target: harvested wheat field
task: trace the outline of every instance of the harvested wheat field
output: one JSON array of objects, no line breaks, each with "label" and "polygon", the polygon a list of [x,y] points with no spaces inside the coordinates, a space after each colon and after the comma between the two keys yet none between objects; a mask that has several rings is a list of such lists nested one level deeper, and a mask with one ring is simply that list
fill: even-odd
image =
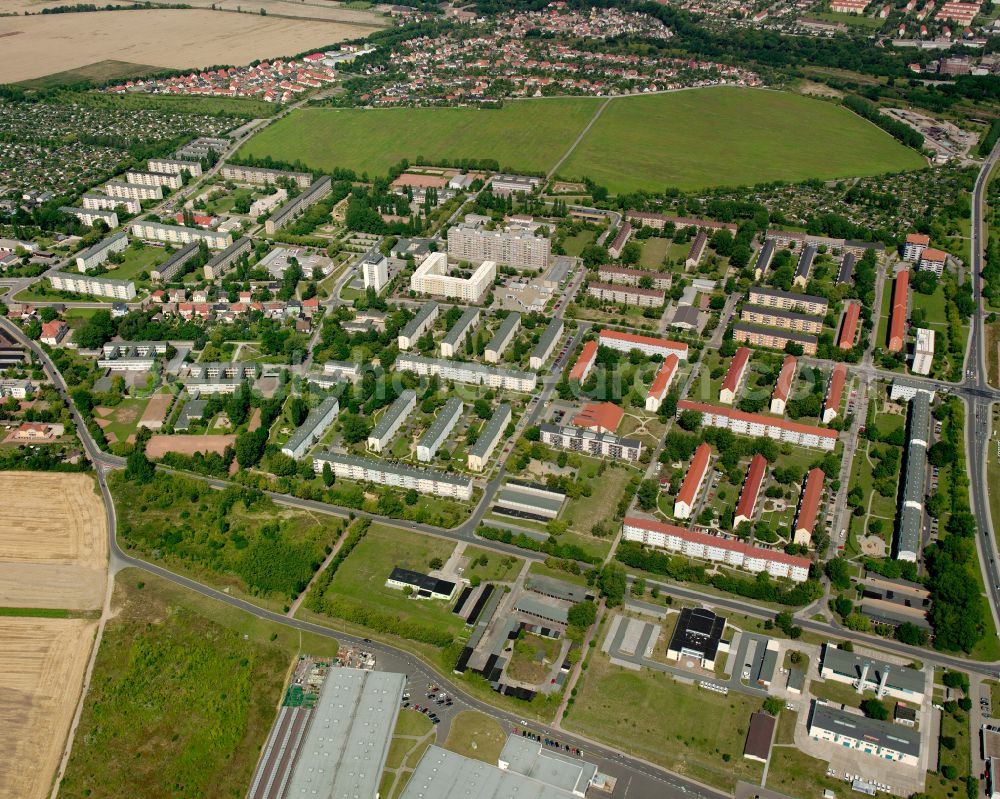
[{"label": "harvested wheat field", "polygon": [[106,582],[107,556],[106,514],[103,502],[96,492],[93,479],[88,475],[26,472],[0,472],[0,496],[4,496],[4,513],[0,518],[0,606],[14,607],[55,608],[75,610],[99,608],[103,602]]},{"label": "harvested wheat field", "polygon": [[232,446],[236,439],[236,434],[214,435],[152,435],[147,443],[146,452],[148,458],[153,459],[161,458],[168,452],[190,455],[200,452],[206,454],[211,453],[222,454],[228,446]]},{"label": "harvested wheat field", "polygon": [[92,645],[96,622],[83,619],[47,619],[0,617],[0,730],[0,799],[42,799],[48,797],[73,717]]},{"label": "harvested wheat field", "polygon": [[0,37],[4,44],[4,81],[16,82],[79,68],[106,60],[111,53],[116,60],[173,69],[197,69],[219,64],[242,65],[257,59],[294,55],[313,47],[326,47],[343,40],[363,37],[377,29],[377,25],[284,18],[198,9],[156,9],[2,17],[0,21]]}]

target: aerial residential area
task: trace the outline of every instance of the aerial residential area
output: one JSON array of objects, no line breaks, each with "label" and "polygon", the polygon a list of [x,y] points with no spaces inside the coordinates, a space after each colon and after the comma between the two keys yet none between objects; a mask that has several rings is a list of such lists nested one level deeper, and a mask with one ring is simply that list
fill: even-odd
[{"label": "aerial residential area", "polygon": [[1000,4],[944,0],[756,0],[592,0],[379,4],[331,0],[51,5],[12,0],[0,26],[0,368],[0,799],[176,797],[423,799],[562,797],[661,799],[846,799],[854,795],[948,799],[1000,796],[1000,187]]}]

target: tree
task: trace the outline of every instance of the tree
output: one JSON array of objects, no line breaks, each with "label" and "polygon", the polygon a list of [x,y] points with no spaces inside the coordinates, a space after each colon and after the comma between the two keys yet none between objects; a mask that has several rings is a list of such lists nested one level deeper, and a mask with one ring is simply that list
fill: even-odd
[{"label": "tree", "polygon": [[702,415],[700,412],[693,410],[683,410],[678,418],[678,425],[683,429],[690,432],[698,430],[701,425]]},{"label": "tree", "polygon": [[780,697],[770,696],[763,701],[763,710],[773,716],[779,715],[784,706],[785,702]]},{"label": "tree", "polygon": [[138,484],[147,484],[152,480],[155,473],[155,465],[146,457],[145,452],[140,449],[136,448],[128,456],[126,460],[125,478],[131,482]]},{"label": "tree", "polygon": [[569,624],[584,629],[588,628],[595,622],[597,609],[595,603],[590,601],[583,601],[575,604],[570,607],[567,613],[567,619]]},{"label": "tree", "polygon": [[237,462],[242,469],[248,469],[258,464],[263,456],[267,441],[268,434],[266,426],[253,431],[244,432],[237,437],[235,444],[235,449]]},{"label": "tree", "polygon": [[443,567],[444,563],[443,559],[439,557],[433,557],[429,562],[429,568],[433,570],[441,569]]},{"label": "tree", "polygon": [[348,413],[341,416],[344,441],[347,443],[358,443],[366,439],[371,429],[368,421],[364,418],[356,414]]},{"label": "tree", "polygon": [[889,718],[889,712],[886,706],[882,701],[872,698],[868,698],[861,702],[860,707],[865,716],[872,719],[884,721]]},{"label": "tree", "polygon": [[75,342],[81,347],[87,349],[96,349],[101,347],[115,335],[116,325],[108,310],[98,310],[88,319],[81,326],[74,336]]},{"label": "tree", "polygon": [[598,580],[598,586],[602,594],[606,598],[608,607],[615,607],[622,604],[625,594],[627,582],[625,570],[621,563],[611,562],[601,570]]},{"label": "tree", "polygon": [[335,476],[329,462],[325,462],[323,466],[322,475],[323,482],[326,487],[331,487],[335,482]]},{"label": "tree", "polygon": [[925,646],[928,640],[928,636],[926,632],[911,622],[905,622],[898,627],[895,634],[897,639],[903,643],[914,646]]},{"label": "tree", "polygon": [[649,479],[650,480],[643,480],[637,492],[637,496],[640,507],[644,510],[650,510],[656,507],[659,491],[657,481]]},{"label": "tree", "polygon": [[845,590],[849,588],[851,583],[849,565],[845,557],[838,557],[827,561],[825,568],[825,572],[834,588],[840,590]]},{"label": "tree", "polygon": [[943,441],[937,441],[932,445],[928,451],[928,460],[932,465],[940,468],[947,466],[955,462],[957,458],[957,451],[955,446],[949,442]]}]

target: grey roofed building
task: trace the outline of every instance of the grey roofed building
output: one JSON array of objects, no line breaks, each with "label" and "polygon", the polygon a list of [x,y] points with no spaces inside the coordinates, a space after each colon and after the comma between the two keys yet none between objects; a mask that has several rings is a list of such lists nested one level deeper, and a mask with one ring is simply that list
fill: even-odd
[{"label": "grey roofed building", "polygon": [[438,303],[432,300],[422,305],[416,316],[406,324],[400,332],[400,336],[412,339],[417,333],[431,315],[437,311],[438,307]]},{"label": "grey roofed building", "polygon": [[853,274],[856,261],[856,257],[853,252],[849,252],[844,255],[840,265],[836,282],[838,284],[843,284],[851,282],[853,278]]},{"label": "grey roofed building", "polygon": [[444,337],[441,342],[442,347],[447,345],[453,348],[458,347],[463,339],[479,319],[480,311],[478,308],[467,308],[459,319],[447,333]]},{"label": "grey roofed building", "polygon": [[526,595],[518,598],[513,605],[515,610],[531,616],[555,623],[562,624],[568,623],[568,606],[540,600],[530,596]]},{"label": "grey roofed building", "polygon": [[775,247],[775,240],[769,239],[764,242],[756,260],[754,269],[758,279],[764,275],[769,267],[774,255]]},{"label": "grey roofed building", "polygon": [[174,430],[186,430],[190,428],[191,421],[197,419],[202,419],[208,401],[199,399],[190,399],[182,408],[174,425]]},{"label": "grey roofed building", "polygon": [[99,241],[93,245],[77,253],[73,256],[76,261],[85,261],[98,254],[106,250],[122,239],[127,239],[127,231],[121,231]]},{"label": "grey roofed building", "polygon": [[875,746],[896,751],[913,758],[920,758],[920,732],[885,721],[881,721],[842,711],[814,700],[809,720],[809,731],[814,727],[859,740]]},{"label": "grey roofed building", "polygon": [[383,415],[378,423],[371,432],[369,437],[381,440],[396,423],[400,415],[408,413],[410,409],[410,404],[414,402],[416,398],[416,391],[406,388]]},{"label": "grey roofed building", "polygon": [[[463,404],[461,399],[457,397],[450,397],[445,404],[437,414],[418,444],[418,459],[425,460],[430,460],[434,455],[461,416],[463,409]],[[421,458],[421,449],[427,450],[427,458]]]},{"label": "grey roofed building", "polygon": [[288,440],[282,448],[283,453],[295,458],[302,457],[310,445],[321,436],[336,417],[339,412],[339,402],[336,396],[328,396],[318,406],[312,409],[303,423]]},{"label": "grey roofed building", "polygon": [[400,795],[400,799],[468,799],[473,796],[477,799],[570,799],[576,795],[571,792],[511,770],[504,770],[432,745],[427,749]]},{"label": "grey roofed building", "polygon": [[405,584],[428,594],[438,594],[451,596],[455,591],[456,583],[434,577],[412,570],[399,567],[394,567],[388,579],[392,581]]},{"label": "grey roofed building", "polygon": [[557,599],[575,603],[583,601],[593,597],[593,593],[585,587],[566,581],[541,575],[529,574],[525,584],[527,589],[539,594]]},{"label": "grey roofed building", "polygon": [[670,326],[688,330],[696,330],[700,323],[700,311],[693,305],[678,305],[675,310],[670,323]]},{"label": "grey roofed building", "polygon": [[404,259],[409,255],[414,257],[415,260],[419,260],[426,256],[430,253],[429,243],[431,239],[400,238],[393,246],[390,253],[394,257]]},{"label": "grey roofed building", "polygon": [[530,356],[532,360],[540,361],[542,363],[536,368],[541,368],[541,364],[547,359],[552,347],[562,333],[564,326],[562,319],[557,318],[550,321],[546,328],[540,336],[538,343]]},{"label": "grey roofed building", "polygon": [[818,340],[816,336],[799,332],[785,328],[776,328],[744,322],[740,321],[733,325],[733,331],[745,331],[749,333],[755,333],[777,337],[803,344],[816,344]]},{"label": "grey roofed building", "polygon": [[865,674],[866,686],[868,690],[875,690],[884,677],[888,688],[915,695],[923,695],[925,688],[925,679],[923,673],[905,666],[897,666],[859,654],[846,651],[830,644],[825,644],[822,651],[821,674],[828,670],[835,674],[853,681],[860,680],[863,673]]},{"label": "grey roofed building", "polygon": [[426,480],[463,489],[471,495],[472,480],[470,477],[429,469],[423,469],[401,463],[392,463],[372,458],[367,458],[330,452],[315,454],[314,463],[328,462],[345,466],[374,471],[412,481]]},{"label": "grey roofed building", "polygon": [[486,347],[487,352],[494,351],[498,359],[500,355],[513,337],[515,331],[520,325],[521,317],[520,313],[512,312],[506,317],[498,328]]},{"label": "grey roofed building", "polygon": [[498,764],[501,769],[536,779],[547,784],[572,793],[578,796],[583,796],[594,781],[597,773],[597,766],[578,757],[572,757],[544,747],[542,743],[519,735],[511,734],[508,738],[499,757]]},{"label": "grey roofed building", "polygon": [[151,270],[150,275],[153,280],[161,282],[167,282],[173,279],[177,273],[184,265],[198,254],[200,250],[199,242],[193,242],[186,245],[174,253],[162,264]]},{"label": "grey roofed building", "polygon": [[804,249],[799,259],[795,273],[795,279],[801,278],[803,281],[807,280],[817,253],[817,247],[812,244],[808,244]]},{"label": "grey roofed building", "polygon": [[766,763],[770,754],[772,742],[777,721],[775,717],[764,711],[758,711],[752,714],[743,752],[743,757]]},{"label": "grey roofed building", "polygon": [[476,442],[469,450],[468,455],[485,458],[493,445],[503,432],[512,416],[511,405],[504,403],[498,406],[489,420],[480,432]]},{"label": "grey roofed building", "polygon": [[885,252],[885,245],[880,242],[868,242],[857,240],[845,240],[843,245],[845,249],[873,250],[878,253]]},{"label": "grey roofed building", "polygon": [[921,549],[923,518],[923,508],[926,489],[927,446],[930,430],[930,417],[929,396],[923,391],[917,393],[910,402],[909,442],[904,469],[902,496],[895,555],[897,559],[915,562]]},{"label": "grey roofed building", "polygon": [[796,668],[791,668],[789,671],[787,681],[787,687],[790,692],[801,693],[804,688],[806,675],[803,670]]},{"label": "grey roofed building", "polygon": [[213,280],[222,276],[231,267],[238,257],[252,249],[252,241],[249,237],[243,236],[236,240],[231,245],[215,255],[207,262],[204,268],[206,279]]},{"label": "grey roofed building", "polygon": [[555,518],[565,501],[556,498],[518,491],[506,487],[501,489],[497,495],[497,503],[502,504],[527,505],[538,510],[540,514]]},{"label": "grey roofed building", "polygon": [[347,668],[330,668],[298,751],[284,796],[288,799],[303,797],[326,799],[361,796],[374,797],[377,793],[399,710],[406,678],[403,674]]},{"label": "grey roofed building", "polygon": [[265,225],[267,232],[271,233],[282,227],[300,213],[324,198],[330,192],[332,185],[331,176],[325,175],[314,182],[303,192],[289,201],[268,219]]}]

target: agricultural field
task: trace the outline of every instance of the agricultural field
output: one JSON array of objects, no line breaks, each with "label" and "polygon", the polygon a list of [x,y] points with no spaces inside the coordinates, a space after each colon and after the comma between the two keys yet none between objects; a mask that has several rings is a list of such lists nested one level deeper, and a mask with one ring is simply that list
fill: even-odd
[{"label": "agricultural field", "polygon": [[50,74],[22,82],[24,87],[44,89],[59,86],[86,83],[99,86],[108,82],[143,76],[158,71],[158,67],[145,64],[109,59],[76,68]]},{"label": "agricultural field", "polygon": [[[4,497],[4,513],[0,521],[0,606],[83,610],[101,607],[105,593],[107,561],[106,510],[90,476],[79,474],[4,472],[0,474],[0,496]],[[5,644],[0,637],[0,649]]]},{"label": "agricultural field", "polygon": [[61,792],[62,796],[115,798],[185,796],[235,797],[244,795],[272,721],[290,662],[301,652],[321,656],[335,655],[337,642],[271,623],[131,568],[120,573],[113,601],[115,614],[106,627]]},{"label": "agricultural field", "polygon": [[688,190],[717,186],[747,185],[778,180],[794,182],[812,178],[833,178],[917,169],[926,165],[923,158],[868,122],[830,103],[787,93],[724,87],[614,99],[559,170],[561,177],[588,177],[614,193],[643,189],[660,190],[667,186]]},{"label": "agricultural field", "polygon": [[312,46],[328,46],[336,42],[365,36],[379,27],[378,20],[372,16],[372,24],[341,23],[246,14],[230,14],[198,9],[150,9],[0,18],[0,32],[9,61],[5,67],[4,81],[17,82],[85,68],[85,74],[93,72],[113,52],[118,61],[171,69],[201,68],[217,64],[245,65],[254,60],[298,53]]},{"label": "agricultural field", "polygon": [[0,723],[4,730],[4,752],[0,760],[0,794],[11,799],[42,799],[49,796],[75,710],[94,636],[96,621],[83,619],[27,618],[2,617],[0,621]]},{"label": "agricultural field", "polygon": [[290,161],[299,160],[311,167],[326,170],[342,167],[375,175],[386,174],[390,167],[406,158],[412,161],[420,157],[434,161],[462,159],[496,159],[502,168],[542,173],[554,165],[597,110],[600,101],[590,98],[560,98],[505,103],[503,109],[433,108],[375,109],[305,109],[296,111],[255,136],[238,151],[240,156],[267,156]]}]

